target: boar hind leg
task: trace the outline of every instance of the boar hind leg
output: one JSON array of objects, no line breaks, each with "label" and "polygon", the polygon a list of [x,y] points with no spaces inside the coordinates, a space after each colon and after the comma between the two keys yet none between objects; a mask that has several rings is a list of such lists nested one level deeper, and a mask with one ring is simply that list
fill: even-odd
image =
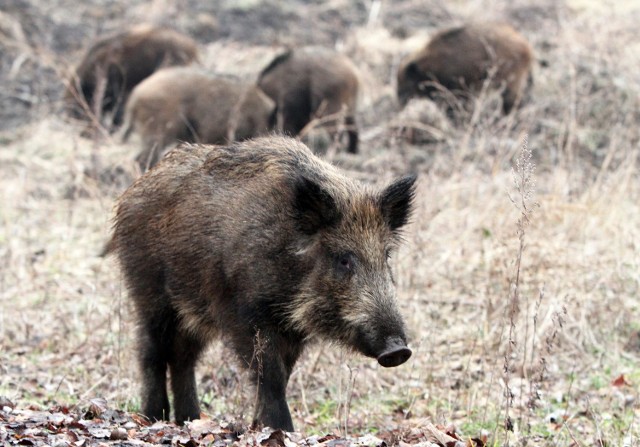
[{"label": "boar hind leg", "polygon": [[162,344],[163,333],[160,330],[149,327],[140,326],[140,360],[143,385],[142,394],[142,410],[143,414],[152,420],[168,420],[170,415],[170,410],[166,384],[167,364],[166,351]]},{"label": "boar hind leg", "polygon": [[196,386],[195,373],[195,366],[204,346],[200,341],[190,336],[178,333],[175,338],[171,356],[169,363],[169,367],[171,379],[171,384],[174,400],[175,419],[178,424],[181,424],[188,420],[199,419],[200,415]]},{"label": "boar hind leg", "polygon": [[347,128],[348,144],[347,151],[352,154],[358,153],[358,144],[359,136],[358,131],[355,120],[354,116],[347,116],[345,119],[345,124]]},{"label": "boar hind leg", "polygon": [[191,337],[184,335],[179,331],[177,319],[171,310],[166,309],[162,314],[155,315],[156,320],[149,318],[141,328],[141,362],[143,381],[143,413],[152,420],[169,420],[170,412],[166,381],[168,368],[170,373],[174,404],[175,418],[177,423],[181,424],[185,421],[199,418],[200,413],[196,391],[195,366],[203,347],[202,343]]},{"label": "boar hind leg", "polygon": [[[235,344],[241,355],[249,364],[254,382],[257,386],[257,402],[253,422],[254,427],[261,425],[268,426],[275,429],[282,429],[286,431],[293,431],[293,425],[289,409],[286,400],[286,388],[293,367],[301,352],[299,340],[295,344],[288,342],[282,335],[270,334],[261,334],[251,341],[247,340],[239,341]],[[250,352],[247,347],[253,348]]]},{"label": "boar hind leg", "polygon": [[525,88],[525,80],[523,75],[515,80],[507,84],[502,94],[503,104],[503,114],[509,114],[514,108],[514,107],[519,105],[522,99],[521,91]]}]

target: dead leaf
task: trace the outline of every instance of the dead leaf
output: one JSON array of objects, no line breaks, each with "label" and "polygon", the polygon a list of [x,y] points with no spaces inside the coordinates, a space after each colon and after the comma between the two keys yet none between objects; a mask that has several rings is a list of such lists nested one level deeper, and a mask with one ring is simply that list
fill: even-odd
[{"label": "dead leaf", "polygon": [[175,438],[174,437],[172,444],[175,443],[176,446],[181,447],[198,447],[198,443],[191,438],[186,436],[179,436]]},{"label": "dead leaf", "polygon": [[92,437],[103,439],[103,438],[107,439],[109,438],[111,434],[111,430],[107,429],[108,428],[94,427],[90,427],[89,429],[88,427],[88,432]]},{"label": "dead leaf", "polygon": [[281,430],[274,430],[269,436],[269,437],[261,441],[260,444],[267,447],[285,447],[285,433]]},{"label": "dead leaf", "polygon": [[101,416],[108,408],[108,404],[105,398],[95,398],[90,400],[89,408],[85,416],[86,419],[93,419]]},{"label": "dead leaf", "polygon": [[630,385],[630,384],[626,379],[624,375],[625,374],[621,374],[611,382],[611,385],[615,387],[619,387],[626,386]]},{"label": "dead leaf", "polygon": [[426,422],[424,426],[423,425],[422,430],[428,441],[434,442],[442,446],[454,446],[458,440],[442,431],[430,422]]},{"label": "dead leaf", "polygon": [[349,441],[345,439],[334,439],[329,441],[326,445],[328,447],[350,447],[351,445],[350,441]]},{"label": "dead leaf", "polygon": [[109,439],[114,440],[124,440],[128,439],[128,433],[125,429],[121,427],[116,427],[118,428],[113,429],[110,434]]},{"label": "dead leaf", "polygon": [[368,434],[357,438],[354,442],[354,446],[369,447],[387,447],[387,443],[383,440],[371,434]]},{"label": "dead leaf", "polygon": [[217,422],[210,419],[197,419],[187,423],[188,430],[193,438],[199,438],[203,435],[211,433],[215,433],[221,431],[221,427]]}]

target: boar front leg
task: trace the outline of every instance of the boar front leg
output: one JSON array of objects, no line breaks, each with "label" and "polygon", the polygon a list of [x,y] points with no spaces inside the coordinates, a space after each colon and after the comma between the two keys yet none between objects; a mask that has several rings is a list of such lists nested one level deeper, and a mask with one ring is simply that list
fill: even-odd
[{"label": "boar front leg", "polygon": [[257,399],[253,422],[253,427],[260,425],[268,426],[275,429],[281,429],[287,431],[293,431],[293,425],[288,405],[286,401],[286,387],[294,365],[300,354],[302,346],[300,339],[290,340],[281,334],[264,332],[260,332],[254,338],[252,351],[249,357],[243,354],[244,358],[249,360],[249,366],[252,372],[252,376],[257,386]]}]

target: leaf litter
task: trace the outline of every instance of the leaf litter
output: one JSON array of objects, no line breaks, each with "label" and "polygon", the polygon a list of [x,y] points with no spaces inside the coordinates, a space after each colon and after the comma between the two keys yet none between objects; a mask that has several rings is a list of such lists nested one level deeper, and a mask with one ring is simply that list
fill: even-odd
[{"label": "leaf litter", "polygon": [[[89,401],[87,408],[55,405],[45,410],[38,409],[34,406],[23,409],[10,405],[3,405],[0,410],[0,442],[6,445],[73,447],[132,446],[165,445],[188,447],[205,445],[218,447],[235,446],[276,447],[385,447],[390,445],[432,447],[484,447],[487,440],[486,436],[478,438],[462,438],[452,426],[445,427],[423,420],[409,428],[398,427],[391,431],[359,436],[341,436],[333,434],[305,436],[296,432],[286,432],[267,427],[260,430],[247,429],[228,423],[205,418],[192,421],[180,426],[170,422],[159,421],[152,423],[146,418],[136,413],[131,413],[109,407],[105,399],[97,398]],[[0,396],[0,401],[4,404],[11,402]]]}]

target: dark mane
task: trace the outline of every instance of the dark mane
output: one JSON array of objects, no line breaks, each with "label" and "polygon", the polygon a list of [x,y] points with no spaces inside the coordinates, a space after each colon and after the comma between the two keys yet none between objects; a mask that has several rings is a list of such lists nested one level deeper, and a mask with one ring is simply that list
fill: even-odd
[{"label": "dark mane", "polygon": [[98,51],[112,45],[116,42],[120,41],[126,37],[130,33],[126,31],[116,33],[100,38],[93,43],[88,51],[91,53]]},{"label": "dark mane", "polygon": [[277,66],[284,62],[290,58],[294,50],[287,50],[286,52],[281,54],[277,56],[269,63],[267,67],[263,69],[259,76],[259,80],[260,79],[275,68]]},{"label": "dark mane", "polygon": [[439,33],[437,37],[442,40],[448,40],[456,38],[461,34],[466,31],[465,27],[463,26],[459,26]]}]

